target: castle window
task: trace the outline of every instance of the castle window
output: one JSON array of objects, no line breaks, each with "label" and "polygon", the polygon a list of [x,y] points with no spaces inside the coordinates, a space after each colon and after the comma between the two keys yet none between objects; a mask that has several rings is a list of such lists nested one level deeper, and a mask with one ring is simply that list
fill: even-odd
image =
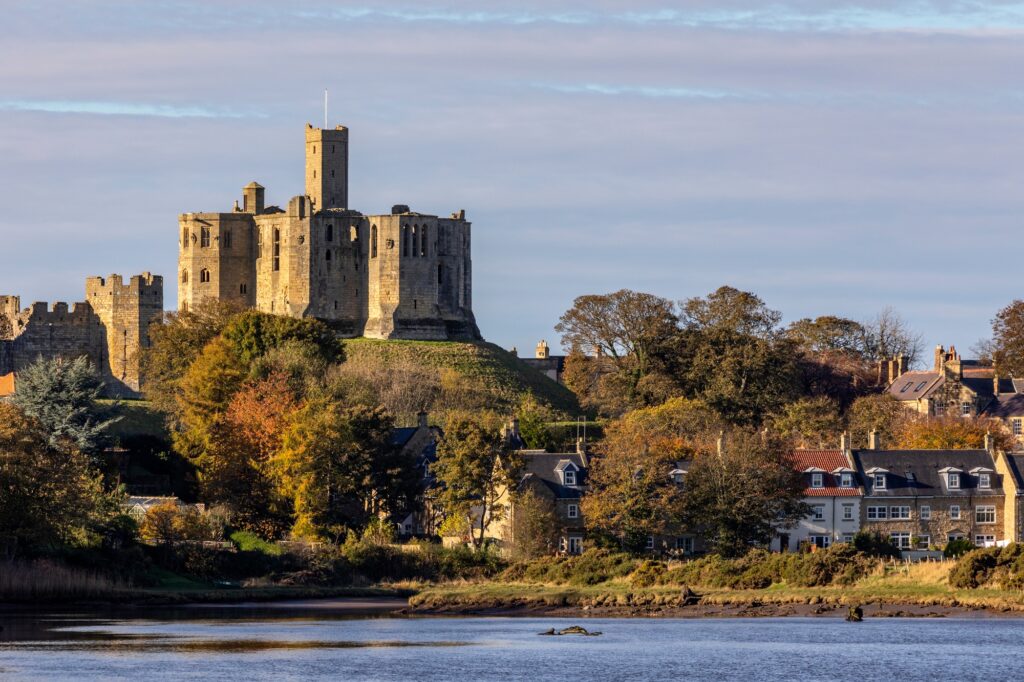
[{"label": "castle window", "polygon": [[273,231],[273,271],[280,271],[280,230],[275,228]]},{"label": "castle window", "polygon": [[428,254],[428,247],[427,238],[428,234],[427,230],[427,226],[422,226],[422,232],[420,236],[421,250],[421,255],[425,258]]},{"label": "castle window", "polygon": [[182,302],[181,308],[181,312],[188,312],[188,303],[186,302]]},{"label": "castle window", "polygon": [[200,283],[210,283],[210,274],[209,270],[204,268],[200,273]]},{"label": "castle window", "polygon": [[241,285],[240,283],[240,294],[242,295],[246,295],[247,293],[247,285],[246,283],[242,283]]},{"label": "castle window", "polygon": [[338,308],[338,301],[336,300],[332,303],[334,303],[334,310],[337,310]]},{"label": "castle window", "polygon": [[409,226],[405,224],[402,228],[402,253],[403,257],[409,257]]},{"label": "castle window", "polygon": [[188,243],[189,233],[188,228],[184,228],[182,234],[182,239],[181,243],[182,249],[186,247]]},{"label": "castle window", "polygon": [[316,176],[316,170],[313,170],[313,177],[315,180]]},{"label": "castle window", "polygon": [[331,252],[329,248],[325,253],[326,269],[329,273],[331,270]]},{"label": "castle window", "polygon": [[412,255],[413,257],[417,256],[419,250],[418,243],[418,226],[414,225],[412,227]]},{"label": "castle window", "polygon": [[210,229],[207,225],[201,228],[201,248],[208,248],[210,245]]},{"label": "castle window", "polygon": [[443,264],[439,264],[438,267],[438,285],[442,285],[443,283]]},{"label": "castle window", "polygon": [[332,178],[335,177],[335,172],[332,168],[331,172],[331,176]]},{"label": "castle window", "polygon": [[262,248],[263,246],[262,231],[257,231],[257,253],[256,255],[257,259],[262,258]]},{"label": "castle window", "polygon": [[188,283],[188,272],[187,270],[183,270],[181,274],[181,283],[186,284]]},{"label": "castle window", "polygon": [[329,242],[333,241],[333,225],[329,223],[326,227],[325,239]]},{"label": "castle window", "polygon": [[316,147],[314,144],[313,149],[313,154],[316,154]]},{"label": "castle window", "polygon": [[377,228],[374,224],[371,228],[371,249],[370,258],[377,258]]},{"label": "castle window", "polygon": [[221,245],[224,248],[231,248],[231,240],[232,236],[230,230],[225,230],[222,232]]}]

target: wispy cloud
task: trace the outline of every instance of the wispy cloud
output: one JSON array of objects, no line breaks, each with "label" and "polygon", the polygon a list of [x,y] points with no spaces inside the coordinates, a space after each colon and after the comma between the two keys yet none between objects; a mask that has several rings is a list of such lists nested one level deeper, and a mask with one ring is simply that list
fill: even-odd
[{"label": "wispy cloud", "polygon": [[631,95],[650,98],[696,99],[720,100],[727,99],[761,99],[766,98],[764,94],[736,91],[716,90],[675,87],[617,85],[593,83],[577,84],[556,84],[534,83],[531,87],[567,94],[588,94],[616,96],[621,95]]},{"label": "wispy cloud", "polygon": [[194,106],[182,106],[142,103],[103,101],[61,100],[22,100],[0,100],[0,110],[27,111],[51,113],[62,113],[129,116],[142,116],[172,118],[265,118],[263,114]]}]

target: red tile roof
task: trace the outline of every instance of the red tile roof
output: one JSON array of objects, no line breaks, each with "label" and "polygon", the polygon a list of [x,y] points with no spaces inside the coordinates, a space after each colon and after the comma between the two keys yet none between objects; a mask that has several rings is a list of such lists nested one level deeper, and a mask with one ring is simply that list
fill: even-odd
[{"label": "red tile roof", "polygon": [[840,468],[852,468],[843,451],[839,450],[797,450],[792,453],[792,457],[796,470],[802,472],[812,467],[824,470],[824,486],[820,488],[807,487],[804,492],[805,497],[813,497],[834,496],[839,497],[858,496],[862,494],[858,487],[846,488],[839,486],[837,478],[830,473],[834,470]]}]

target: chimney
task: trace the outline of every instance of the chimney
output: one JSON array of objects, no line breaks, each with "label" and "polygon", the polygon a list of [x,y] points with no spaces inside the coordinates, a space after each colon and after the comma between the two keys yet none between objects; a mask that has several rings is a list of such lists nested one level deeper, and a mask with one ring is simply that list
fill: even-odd
[{"label": "chimney", "polygon": [[998,397],[1000,393],[1000,379],[998,373],[995,373],[993,377],[993,390],[994,396]]},{"label": "chimney", "polygon": [[417,413],[418,427],[420,428],[428,428],[428,413],[425,411],[421,411]]},{"label": "chimney", "polygon": [[541,340],[537,345],[535,351],[535,357],[538,359],[548,359],[550,356],[550,350],[548,345],[545,340]]},{"label": "chimney", "polygon": [[509,427],[509,431],[510,435],[517,439],[521,438],[520,437],[519,422],[518,416],[514,416],[510,421]]},{"label": "chimney", "polygon": [[721,457],[724,453],[726,444],[726,437],[724,431],[720,431],[720,433],[716,443],[717,454]]},{"label": "chimney", "polygon": [[903,374],[905,370],[905,356],[901,353],[896,356],[897,367],[896,378],[897,378]]},{"label": "chimney", "polygon": [[518,357],[518,352],[517,347],[513,346],[510,350],[510,354],[514,357]]},{"label": "chimney", "polygon": [[848,433],[844,431],[841,436],[840,444],[840,448],[844,453],[850,451],[850,437]]},{"label": "chimney", "polygon": [[994,453],[994,439],[990,431],[987,431],[984,438],[984,449],[990,453]]},{"label": "chimney", "polygon": [[941,344],[936,346],[934,356],[934,371],[941,372],[943,368],[945,360],[945,352],[943,347]]},{"label": "chimney", "polygon": [[869,440],[868,449],[875,450],[879,450],[879,436],[877,430],[872,429],[869,434]]}]

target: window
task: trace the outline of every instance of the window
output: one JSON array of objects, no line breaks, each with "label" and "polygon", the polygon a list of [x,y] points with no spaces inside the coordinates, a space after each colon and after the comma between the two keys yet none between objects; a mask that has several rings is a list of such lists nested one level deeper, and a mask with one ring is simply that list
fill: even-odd
[{"label": "window", "polygon": [[950,520],[961,520],[961,510],[959,505],[951,505],[949,510]]},{"label": "window", "polygon": [[902,550],[907,549],[911,549],[911,534],[908,532],[895,532],[890,534],[890,541],[898,548]]},{"label": "window", "polygon": [[811,477],[811,488],[823,488],[823,475],[820,473],[813,473]]},{"label": "window", "polygon": [[650,535],[647,537],[646,548],[646,549],[651,550],[653,550],[655,546],[655,541],[654,536]]},{"label": "window", "polygon": [[417,256],[418,250],[418,226],[413,225],[411,229],[412,247],[411,254],[413,257]]},{"label": "window", "polygon": [[961,408],[960,412],[962,416],[970,416],[973,410],[973,406],[971,402],[961,402]]},{"label": "window", "polygon": [[886,477],[884,473],[875,473],[873,476],[873,487],[877,489],[886,489]]},{"label": "window", "polygon": [[931,520],[931,509],[929,505],[922,505],[919,510],[920,520]]},{"label": "window", "polygon": [[853,487],[853,478],[851,473],[842,473],[840,479],[840,483],[841,487],[848,488]]},{"label": "window", "polygon": [[401,229],[402,243],[402,253],[403,257],[409,257],[409,247],[410,237],[409,233],[410,229],[408,225],[404,225]]},{"label": "window", "polygon": [[979,534],[975,536],[975,545],[981,547],[990,547],[995,545],[995,535],[983,535]]},{"label": "window", "polygon": [[437,282],[439,286],[443,285],[443,264],[438,264],[438,275]]},{"label": "window", "polygon": [[567,507],[567,518],[574,519],[578,518],[579,514],[579,509],[577,504],[569,504]]},{"label": "window", "polygon": [[201,247],[206,248],[210,246],[210,229],[207,225],[201,228]]},{"label": "window", "polygon": [[333,241],[333,236],[334,232],[333,228],[333,224],[327,224],[325,232],[325,240],[329,242]]},{"label": "window", "polygon": [[964,533],[951,533],[947,535],[947,542],[952,542],[952,541],[964,539]]},{"label": "window", "polygon": [[690,554],[693,553],[694,545],[694,539],[691,537],[682,537],[676,539],[675,543],[676,549],[681,551],[686,554]]},{"label": "window", "polygon": [[984,489],[990,489],[991,485],[990,473],[980,473],[978,479],[979,480],[978,487]]},{"label": "window", "polygon": [[823,549],[827,549],[831,544],[831,537],[827,535],[812,535],[808,537],[808,542],[815,545],[819,548]]},{"label": "window", "polygon": [[187,270],[183,270],[181,274],[181,283],[185,284],[188,283],[188,272]]},{"label": "window", "polygon": [[240,294],[243,295],[247,294],[247,285],[246,283],[242,283],[241,285],[240,283]]},{"label": "window", "polygon": [[256,257],[258,259],[262,257],[262,249],[263,245],[262,232],[258,230],[257,235],[257,253]]},{"label": "window", "polygon": [[960,473],[949,472],[948,475],[948,488],[953,489],[960,489]]},{"label": "window", "polygon": [[824,505],[812,505],[812,518],[817,521],[824,520]]},{"label": "window", "polygon": [[421,249],[421,255],[424,257],[428,256],[428,243],[427,238],[428,234],[427,230],[427,226],[421,226],[422,232],[420,237]]},{"label": "window", "polygon": [[200,273],[200,283],[210,283],[210,273],[208,269],[202,269]]},{"label": "window", "polygon": [[280,271],[280,230],[276,228],[273,231],[273,271]]},{"label": "window", "polygon": [[978,524],[994,524],[996,521],[996,507],[992,505],[975,506],[975,522]]},{"label": "window", "polygon": [[867,520],[885,520],[887,517],[887,507],[881,506],[869,506],[867,509]]},{"label": "window", "polygon": [[371,251],[370,258],[377,258],[377,228],[374,224],[371,228]]},{"label": "window", "polygon": [[232,242],[232,235],[230,230],[223,230],[221,237],[221,248],[231,248]]},{"label": "window", "polygon": [[331,269],[331,252],[328,248],[325,252],[325,258],[326,269],[329,273]]},{"label": "window", "polygon": [[911,517],[910,506],[894,506],[889,508],[890,520],[910,520]]},{"label": "window", "polygon": [[920,549],[926,550],[930,545],[930,535],[918,535],[914,538],[916,546]]},{"label": "window", "polygon": [[916,391],[920,391],[923,389],[927,382],[921,381],[918,385],[915,390]]},{"label": "window", "polygon": [[853,533],[843,533],[841,538],[841,542],[845,543],[849,543],[853,541],[854,535]]},{"label": "window", "polygon": [[189,236],[189,232],[187,228],[183,228],[181,244],[182,248],[186,247],[188,244]]},{"label": "window", "polygon": [[563,474],[564,478],[564,484],[568,486],[572,486],[576,485],[576,473],[574,470],[570,470],[566,469]]},{"label": "window", "polygon": [[577,536],[567,538],[568,542],[567,549],[569,554],[580,554],[582,551],[582,538]]},{"label": "window", "polygon": [[913,384],[912,380],[911,382],[907,382],[900,391],[900,393],[904,393],[908,391],[913,385]]},{"label": "window", "polygon": [[842,520],[847,521],[853,520],[853,504],[843,504],[843,513]]},{"label": "window", "polygon": [[945,410],[945,404],[939,400],[934,403],[934,413],[936,416],[940,416],[944,414]]}]

